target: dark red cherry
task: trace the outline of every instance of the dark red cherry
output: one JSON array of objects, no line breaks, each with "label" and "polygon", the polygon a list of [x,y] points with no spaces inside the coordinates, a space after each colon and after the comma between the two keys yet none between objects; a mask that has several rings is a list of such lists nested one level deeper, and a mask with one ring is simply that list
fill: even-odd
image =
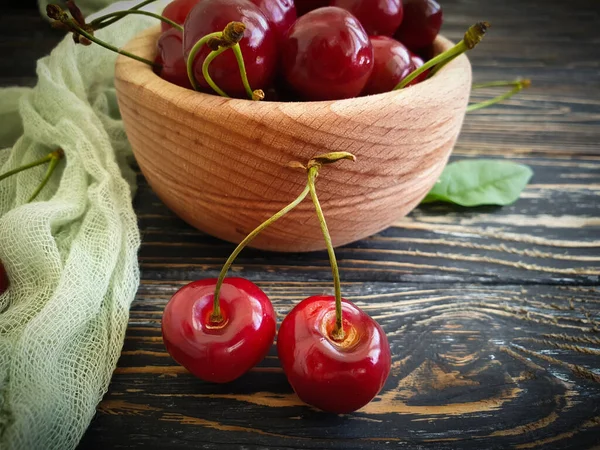
[{"label": "dark red cherry", "polygon": [[257,6],[258,6],[265,15],[271,22],[279,40],[283,39],[287,31],[297,19],[296,9],[294,0],[250,0]]},{"label": "dark red cherry", "polygon": [[436,0],[403,0],[404,8],[404,19],[394,37],[412,51],[417,52],[433,43],[441,28],[443,20],[443,14],[442,9]]},{"label": "dark red cherry", "polygon": [[2,263],[0,263],[0,295],[4,293],[8,288],[9,280],[8,282],[8,277],[5,269]]},{"label": "dark red cherry", "polygon": [[391,366],[390,348],[385,333],[377,322],[349,301],[342,299],[342,309],[343,325],[346,337],[342,342],[335,341],[331,336],[336,323],[335,300],[334,296],[315,296],[303,300],[286,316],[279,329],[277,341],[278,354],[284,371],[292,387],[301,400],[324,411],[341,414],[356,411],[370,402],[381,390],[389,374]]},{"label": "dark red cherry", "polygon": [[214,292],[217,279],[207,279],[194,282],[183,287],[172,297],[165,308],[162,319],[162,330],[163,340],[169,354],[180,364],[196,376],[206,381],[218,383],[230,382],[240,377],[264,358],[273,344],[276,328],[276,317],[271,303],[265,293],[254,284],[244,278],[227,278],[223,284],[220,294],[220,305],[223,321],[218,324],[211,323],[210,317],[212,313]]},{"label": "dark red cherry", "polygon": [[286,82],[301,97],[306,100],[328,100],[348,98],[358,96],[364,87],[373,69],[373,49],[367,34],[358,20],[346,10],[335,7],[325,7],[310,12],[298,19],[288,32],[281,54],[283,71]]},{"label": "dark red cherry", "polygon": [[[203,37],[211,33],[222,31],[228,23],[235,21],[242,22],[247,26],[240,44],[251,89],[265,89],[271,84],[277,63],[277,45],[275,34],[269,21],[259,8],[248,0],[202,0],[190,12],[184,24],[184,53],[186,60],[192,47]],[[237,62],[233,51],[227,51],[214,59],[209,68],[209,73],[216,84],[231,97],[247,98],[240,74]],[[194,60],[194,74],[200,86],[207,89],[211,89],[202,74],[202,63],[211,50],[205,45]]]},{"label": "dark red cherry", "polygon": [[184,88],[193,89],[187,74],[186,61],[183,52],[183,37],[180,31],[173,28],[170,28],[159,36],[157,45],[158,49],[157,62],[163,66],[158,75],[165,80]]},{"label": "dark red cherry", "polygon": [[359,20],[368,34],[373,36],[377,35],[392,36],[396,31],[402,22],[403,18],[403,9],[402,0],[332,0],[330,5],[340,7],[349,11]]},{"label": "dark red cherry", "polygon": [[[165,7],[161,15],[173,21],[178,24],[183,25],[187,16],[191,10],[200,0],[173,0]],[[161,22],[161,31],[165,31],[171,28],[171,26],[165,22]]]},{"label": "dark red cherry", "polygon": [[[424,63],[423,59],[419,56],[412,53],[411,54],[411,59],[413,66],[413,70],[415,70],[421,67]],[[427,79],[428,73],[429,75],[429,70],[426,70],[414,80],[407,85],[411,86],[421,82]]]},{"label": "dark red cherry", "polygon": [[374,51],[374,69],[363,91],[363,95],[372,95],[391,91],[409,74],[414,70],[414,64],[411,58],[412,54],[403,44],[387,36],[372,36],[370,38]]},{"label": "dark red cherry", "polygon": [[300,16],[305,14],[311,11],[321,7],[328,6],[330,0],[295,0],[297,15]]}]

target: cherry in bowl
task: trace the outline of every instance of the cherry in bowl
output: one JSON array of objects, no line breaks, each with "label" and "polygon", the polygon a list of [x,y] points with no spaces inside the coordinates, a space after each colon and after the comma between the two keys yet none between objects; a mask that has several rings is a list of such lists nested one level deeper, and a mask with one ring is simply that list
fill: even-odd
[{"label": "cherry in bowl", "polygon": [[390,349],[386,335],[378,323],[355,305],[347,300],[342,299],[342,311],[344,338],[340,341],[332,337],[336,324],[335,296],[314,296],[306,299],[296,305],[283,321],[278,333],[277,346],[279,357],[286,375],[292,387],[301,400],[324,411],[341,414],[355,411],[366,405],[380,392],[389,374],[391,366]]},{"label": "cherry in bowl", "polygon": [[340,7],[349,11],[361,22],[367,33],[371,36],[379,35],[392,36],[403,21],[403,7],[402,0],[332,0],[330,4],[332,6]]},{"label": "cherry in bowl", "polygon": [[413,52],[418,53],[432,44],[436,38],[441,28],[443,20],[443,12],[441,7],[436,0],[404,0],[404,18],[394,37],[401,42]]},{"label": "cherry in bowl", "polygon": [[212,317],[214,295],[217,279],[206,279],[193,282],[180,289],[170,300],[164,310],[161,326],[164,344],[172,358],[199,378],[208,382],[225,383],[237,379],[257,364],[265,357],[273,343],[276,331],[276,318],[271,302],[263,291],[253,283],[243,278],[226,278],[220,292],[220,320],[215,323]]},{"label": "cherry in bowl", "polygon": [[299,18],[289,30],[283,44],[281,57],[284,79],[289,86],[302,99],[311,101],[332,100],[355,97],[359,95],[367,82],[373,68],[373,48],[367,34],[361,24],[349,11],[336,7],[323,7],[310,12]]}]

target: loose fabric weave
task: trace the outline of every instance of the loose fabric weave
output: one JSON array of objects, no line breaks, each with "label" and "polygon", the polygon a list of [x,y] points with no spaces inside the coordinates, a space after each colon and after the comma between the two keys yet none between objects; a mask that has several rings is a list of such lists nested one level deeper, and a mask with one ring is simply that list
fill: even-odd
[{"label": "loose fabric weave", "polygon": [[[97,405],[106,391],[122,347],[129,309],[139,282],[137,254],[140,238],[132,203],[135,177],[127,162],[131,155],[118,110],[113,82],[115,54],[94,44],[88,47],[76,45],[69,35],[47,56],[37,64],[38,84],[33,88],[0,89],[0,174],[38,159],[58,148],[64,149],[65,157],[49,183],[33,203],[26,203],[43,177],[47,167],[43,166],[24,172],[0,182],[0,259],[4,264],[10,280],[10,289],[0,297],[0,450],[74,449],[93,417]],[[143,29],[157,23],[151,18],[133,15],[96,34],[103,39],[120,47]],[[128,8],[138,2],[120,2],[95,15]],[[145,10],[161,11],[166,2],[158,2]]]}]

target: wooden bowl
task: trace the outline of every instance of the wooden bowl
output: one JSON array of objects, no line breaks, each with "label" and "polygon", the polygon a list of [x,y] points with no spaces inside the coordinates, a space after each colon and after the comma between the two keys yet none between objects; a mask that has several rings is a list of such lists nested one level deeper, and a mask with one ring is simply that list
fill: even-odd
[{"label": "wooden bowl", "polygon": [[[173,212],[193,226],[213,236],[237,243],[259,224],[296,198],[306,185],[306,173],[286,166],[291,161],[307,162],[312,156],[334,151],[349,151],[356,155],[357,162],[345,161],[323,168],[317,181],[317,188],[334,244],[338,246],[370,236],[388,227],[414,209],[435,183],[447,162],[461,129],[471,89],[471,65],[463,54],[450,63],[434,77],[408,89],[371,96],[335,101],[309,102],[255,102],[193,92],[164,81],[145,64],[120,56],[116,62],[115,85],[127,135],[140,168],[154,191]],[[263,232],[251,245],[258,249],[292,252],[322,250],[325,246],[311,200],[307,198],[298,208]],[[129,51],[149,59],[155,58],[159,27],[153,27],[136,36],[124,47]],[[439,36],[435,43],[436,53],[449,48],[453,43]]]}]

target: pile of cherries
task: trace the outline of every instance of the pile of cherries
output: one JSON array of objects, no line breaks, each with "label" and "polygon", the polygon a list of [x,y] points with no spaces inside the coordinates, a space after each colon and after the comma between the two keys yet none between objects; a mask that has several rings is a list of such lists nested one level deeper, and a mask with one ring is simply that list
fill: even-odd
[{"label": "pile of cherries", "polygon": [[[158,53],[156,61],[161,67],[158,73],[163,79],[183,87],[192,88],[187,67],[187,60],[195,44],[206,35],[223,30],[229,22],[241,22],[246,26],[243,37],[239,43],[249,84],[254,89],[264,90],[267,100],[284,101],[288,100],[303,101],[333,100],[389,92],[432,55],[432,45],[442,25],[442,9],[435,0],[174,0],[164,8],[162,15],[183,27],[183,32],[164,22],[158,42]],[[211,61],[208,72],[217,86],[231,97],[248,98],[233,51],[228,51],[221,54]],[[202,66],[211,49],[205,46],[193,59],[193,75],[198,84],[198,90],[208,93],[215,93],[203,75]],[[426,72],[409,84],[418,83],[428,76]]]}]

